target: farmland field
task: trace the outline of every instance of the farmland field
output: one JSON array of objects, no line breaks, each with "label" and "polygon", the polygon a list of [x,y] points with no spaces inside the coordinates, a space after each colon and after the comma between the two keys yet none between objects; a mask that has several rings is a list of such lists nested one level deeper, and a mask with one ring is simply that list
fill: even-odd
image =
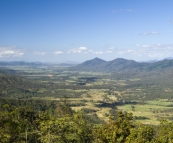
[{"label": "farmland field", "polygon": [[[30,88],[31,95],[27,92],[27,98],[47,100],[53,100],[58,101],[65,97],[71,109],[76,111],[81,109],[85,111],[89,115],[94,115],[107,123],[109,115],[115,116],[113,110],[120,110],[129,112],[133,113],[134,119],[143,123],[148,124],[158,124],[161,119],[165,118],[169,120],[173,120],[173,96],[171,86],[169,80],[166,84],[163,79],[156,75],[150,75],[149,74],[150,78],[143,76],[142,74],[131,77],[125,77],[120,74],[115,74],[99,72],[70,71],[67,67],[49,66],[39,66],[35,67],[27,66],[11,66],[10,69],[16,71],[21,77],[33,82],[39,83],[41,87],[34,90]],[[26,98],[25,96],[19,98]]]}]

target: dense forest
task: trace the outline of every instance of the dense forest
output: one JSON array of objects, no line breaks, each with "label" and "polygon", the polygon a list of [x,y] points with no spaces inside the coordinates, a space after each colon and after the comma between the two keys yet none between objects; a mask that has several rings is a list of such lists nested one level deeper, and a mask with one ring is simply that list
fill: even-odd
[{"label": "dense forest", "polygon": [[173,142],[173,122],[169,122],[163,119],[158,126],[149,125],[145,125],[140,123],[135,122],[133,117],[131,113],[124,112],[118,111],[115,118],[112,116],[108,116],[109,122],[102,124],[95,124],[89,121],[83,112],[79,111],[75,112],[70,109],[65,99],[60,101],[59,103],[49,103],[45,102],[41,104],[46,108],[42,108],[37,105],[38,101],[34,101],[30,102],[30,105],[22,106],[19,105],[20,101],[16,101],[10,102],[4,99],[1,103],[6,102],[10,103],[8,104],[1,105],[0,110],[0,142],[3,143],[34,143],[32,142],[39,143],[135,143],[169,143]]}]

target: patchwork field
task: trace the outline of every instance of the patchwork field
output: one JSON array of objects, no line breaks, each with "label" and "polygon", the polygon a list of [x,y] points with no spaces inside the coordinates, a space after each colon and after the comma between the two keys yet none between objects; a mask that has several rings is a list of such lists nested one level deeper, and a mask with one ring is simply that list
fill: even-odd
[{"label": "patchwork field", "polygon": [[[114,111],[120,110],[129,112],[133,113],[134,119],[141,122],[145,124],[158,124],[160,120],[164,118],[169,120],[173,120],[173,93],[171,81],[169,77],[165,75],[164,77],[168,77],[167,79],[153,74],[147,76],[147,79],[145,74],[138,74],[134,76],[128,76],[124,74],[115,74],[107,73],[75,71],[71,71],[67,70],[67,67],[45,66],[32,67],[22,66],[11,66],[10,69],[16,71],[21,77],[29,80],[32,84],[37,83],[37,85],[31,88],[31,85],[27,85],[28,87],[23,94],[23,90],[19,90],[22,92],[21,99],[26,98],[48,100],[54,100],[56,101],[65,98],[71,108],[75,111],[79,110],[83,110],[86,114],[92,116],[96,116],[100,119],[106,122],[108,121],[108,116],[116,116],[116,113]],[[10,91],[7,97],[14,98],[14,94]],[[5,89],[2,95],[6,93]],[[16,98],[19,98],[16,93]],[[10,90],[11,87],[7,89]]]}]

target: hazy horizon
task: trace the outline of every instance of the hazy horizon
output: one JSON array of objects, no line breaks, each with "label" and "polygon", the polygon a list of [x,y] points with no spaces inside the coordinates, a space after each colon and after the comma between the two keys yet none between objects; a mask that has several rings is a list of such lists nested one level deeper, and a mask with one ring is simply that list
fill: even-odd
[{"label": "hazy horizon", "polygon": [[[64,64],[62,63],[71,64],[78,64],[82,63],[86,61],[93,60],[94,59],[99,57],[95,57],[95,58],[85,60],[85,61],[50,61],[46,62],[42,61],[32,61],[18,60],[8,60],[10,61],[6,60],[0,61],[1,62],[19,62],[34,63],[43,63],[47,64],[45,63],[50,64]],[[171,57],[167,57],[169,58],[159,59],[161,60],[155,59],[141,61],[133,60],[135,61],[140,63],[141,62],[156,62],[161,61],[167,59],[168,60],[172,60],[173,58]],[[112,61],[116,59],[119,59],[117,58],[110,60],[106,60],[102,58],[99,58],[100,59],[101,59],[105,61]],[[121,59],[132,60],[134,59],[129,59],[123,58]]]}]

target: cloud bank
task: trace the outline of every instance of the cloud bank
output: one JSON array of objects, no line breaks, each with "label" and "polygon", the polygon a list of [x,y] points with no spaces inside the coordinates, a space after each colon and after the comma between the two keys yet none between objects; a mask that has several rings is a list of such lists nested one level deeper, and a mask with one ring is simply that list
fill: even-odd
[{"label": "cloud bank", "polygon": [[156,44],[137,44],[131,48],[127,48],[127,49],[111,47],[105,48],[97,48],[97,50],[86,48],[88,47],[82,46],[77,48],[73,48],[61,50],[56,50],[53,52],[49,51],[47,52],[41,51],[43,52],[33,51],[33,52],[28,49],[28,50],[23,49],[15,47],[16,46],[0,46],[0,57],[2,61],[2,59],[13,60],[15,58],[19,60],[25,60],[25,57],[28,57],[28,59],[33,59],[34,61],[34,58],[38,59],[42,59],[42,56],[44,56],[48,58],[56,58],[52,56],[55,55],[55,56],[59,55],[68,54],[68,57],[74,57],[72,56],[78,57],[78,55],[80,55],[85,54],[88,58],[89,59],[95,55],[99,55],[100,57],[114,58],[112,59],[119,57],[125,58],[138,59],[146,60],[149,59],[161,59],[169,57],[173,57],[173,44],[165,44],[160,43]]},{"label": "cloud bank", "polygon": [[0,57],[21,57],[24,55],[24,51],[23,53],[20,49],[18,49],[15,47],[1,46],[0,47]]},{"label": "cloud bank", "polygon": [[116,51],[118,55],[126,55],[128,54],[140,57],[158,58],[164,58],[172,56],[173,58],[173,44],[162,44],[158,43],[158,44],[151,45],[145,44],[144,45],[136,44],[137,49],[134,50],[130,49],[117,49],[117,51]]}]

